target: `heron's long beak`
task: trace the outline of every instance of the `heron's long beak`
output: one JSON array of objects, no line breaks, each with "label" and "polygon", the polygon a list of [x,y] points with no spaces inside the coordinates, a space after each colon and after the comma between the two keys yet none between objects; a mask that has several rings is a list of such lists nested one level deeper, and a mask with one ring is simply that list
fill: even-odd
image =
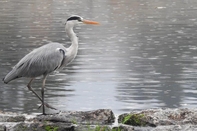
[{"label": "heron's long beak", "polygon": [[99,25],[99,22],[87,20],[85,20],[81,21],[86,24],[92,24]]}]

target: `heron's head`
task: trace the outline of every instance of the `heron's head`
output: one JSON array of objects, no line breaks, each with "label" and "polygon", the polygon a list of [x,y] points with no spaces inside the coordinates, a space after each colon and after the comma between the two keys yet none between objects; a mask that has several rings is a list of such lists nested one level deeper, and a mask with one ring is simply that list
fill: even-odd
[{"label": "heron's head", "polygon": [[80,16],[76,15],[73,15],[69,17],[66,22],[66,25],[72,26],[72,27],[76,25],[81,23],[88,24],[94,24],[98,25],[99,23],[95,21],[86,20],[84,19]]}]

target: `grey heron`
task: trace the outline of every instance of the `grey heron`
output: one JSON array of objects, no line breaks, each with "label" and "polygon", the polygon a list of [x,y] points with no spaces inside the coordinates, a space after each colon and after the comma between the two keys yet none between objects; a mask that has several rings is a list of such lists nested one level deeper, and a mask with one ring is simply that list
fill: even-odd
[{"label": "grey heron", "polygon": [[[29,90],[33,92],[38,98],[41,102],[41,106],[43,107],[42,111],[44,111],[41,113],[45,114],[45,106],[49,108],[55,109],[55,108],[44,102],[44,91],[46,79],[49,73],[50,73],[67,65],[76,57],[78,50],[78,38],[74,32],[73,29],[74,26],[80,23],[91,24],[99,24],[99,23],[95,21],[91,21],[83,19],[81,16],[76,15],[72,15],[72,16],[68,18],[65,24],[65,30],[67,34],[71,41],[71,44],[69,48],[64,47],[62,44],[54,42],[47,44],[35,49],[21,59],[13,68],[3,79],[4,83],[8,84],[7,83],[15,79],[22,77],[26,77],[31,78],[27,86]],[[31,84],[33,80],[37,77],[43,75],[43,79],[41,93],[41,97],[32,89]]]}]

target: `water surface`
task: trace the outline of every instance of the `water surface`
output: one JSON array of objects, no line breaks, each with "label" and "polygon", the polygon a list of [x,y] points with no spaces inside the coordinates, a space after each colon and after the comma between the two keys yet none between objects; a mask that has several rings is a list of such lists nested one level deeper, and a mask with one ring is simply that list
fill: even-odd
[{"label": "water surface", "polygon": [[[102,24],[100,26],[82,25],[75,28],[75,31],[79,37],[79,50],[77,58],[67,67],[58,73],[57,72],[50,75],[47,80],[45,97],[47,102],[61,110],[91,110],[103,108],[110,108],[117,114],[134,110],[163,107],[168,107],[172,108],[181,107],[196,107],[197,101],[196,80],[197,73],[196,69],[197,63],[197,55],[196,51],[197,35],[197,1],[193,0],[185,0],[181,1],[171,0],[105,0],[86,0],[80,1],[74,0],[45,0],[41,1],[19,0],[2,0],[0,6],[0,73],[2,79],[22,57],[33,49],[45,44],[49,41],[53,41],[61,43],[68,47],[70,42],[64,31],[64,23],[69,16],[73,14],[77,14],[89,19],[98,21]],[[42,111],[37,109],[40,102],[26,87],[29,80],[28,78],[21,78],[6,84],[0,81],[0,110],[27,113],[38,113]],[[41,86],[41,78],[38,78],[32,85],[37,92],[40,92]]]}]

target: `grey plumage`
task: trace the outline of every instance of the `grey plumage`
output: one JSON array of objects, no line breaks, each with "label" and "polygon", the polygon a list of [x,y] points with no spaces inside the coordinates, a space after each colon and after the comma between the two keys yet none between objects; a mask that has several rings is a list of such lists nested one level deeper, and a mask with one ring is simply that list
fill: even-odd
[{"label": "grey plumage", "polygon": [[37,77],[42,75],[46,75],[61,67],[66,65],[65,61],[67,52],[65,47],[61,44],[57,43],[50,43],[34,50],[21,59],[14,67],[11,72],[10,72],[5,76],[4,81],[6,83],[7,83],[17,78],[24,77],[28,77],[32,78],[33,77]]},{"label": "grey plumage", "polygon": [[[75,15],[67,19],[67,21],[65,25],[65,28],[66,32],[72,43],[70,47],[66,48],[61,44],[53,42],[40,47],[34,50],[22,58],[14,67],[3,79],[4,83],[8,84],[7,83],[17,78],[23,77],[27,77],[31,78],[31,79],[27,86],[29,90],[33,92],[40,100],[42,103],[43,110],[43,114],[45,114],[45,106],[52,109],[56,109],[55,108],[44,102],[44,89],[47,75],[55,70],[56,70],[67,65],[68,64],[76,57],[78,49],[78,39],[76,35],[73,30],[73,28],[76,24],[80,23],[91,24],[98,24],[98,22],[91,21],[85,20],[82,17]],[[31,84],[35,77],[41,76],[42,74],[43,76],[43,81],[41,93],[41,97],[32,89]]]}]

